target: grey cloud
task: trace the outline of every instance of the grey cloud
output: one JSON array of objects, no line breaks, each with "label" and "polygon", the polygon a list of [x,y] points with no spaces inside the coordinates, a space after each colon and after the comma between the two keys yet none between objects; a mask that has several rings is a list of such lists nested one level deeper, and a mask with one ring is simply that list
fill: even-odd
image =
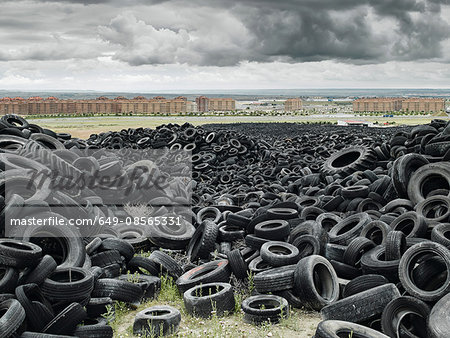
[{"label": "grey cloud", "polygon": [[[281,1],[265,0],[126,0],[48,0],[31,2],[50,8],[56,7],[51,14],[34,16],[32,12],[20,20],[0,15],[1,30],[18,28],[23,38],[10,52],[8,48],[1,48],[0,59],[6,60],[84,58],[94,58],[106,51],[115,59],[133,66],[177,63],[204,66],[233,66],[245,61],[268,62],[276,61],[297,62],[331,60],[357,64],[383,63],[390,61],[431,60],[443,60],[442,42],[450,38],[448,18],[443,16],[442,7],[450,5],[450,0],[288,0]],[[24,33],[28,30],[33,37],[33,31],[50,34],[54,30],[78,43],[79,47],[75,50],[68,44],[59,45],[51,41],[30,45]],[[17,8],[28,3],[16,0]],[[379,21],[383,21],[383,31],[379,29]],[[3,44],[11,44],[11,39],[5,39]]]},{"label": "grey cloud", "polygon": [[[314,61],[333,59],[354,63],[376,63],[397,60],[411,60],[434,59],[442,57],[441,42],[449,38],[449,26],[441,14],[441,4],[448,4],[448,0],[417,1],[413,0],[308,0],[302,1],[288,0],[280,2],[264,0],[229,1],[226,9],[223,1],[213,0],[194,0],[188,3],[174,0],[173,2],[192,8],[196,6],[210,6],[221,12],[224,18],[232,15],[242,23],[242,39],[230,39],[226,48],[215,42],[227,39],[227,31],[213,29],[217,22],[210,20],[210,34],[200,35],[206,32],[200,27],[190,30],[155,29],[151,23],[128,18],[127,24],[117,25],[120,16],[113,19],[109,25],[100,27],[100,35],[104,40],[120,46],[115,58],[133,65],[171,63],[228,66],[244,61],[270,62],[276,59],[291,62]],[[392,23],[391,32],[387,34],[380,34],[375,27],[376,22],[371,22],[367,17],[371,13],[382,19],[389,19]],[[155,41],[160,41],[163,45],[155,45]]]}]

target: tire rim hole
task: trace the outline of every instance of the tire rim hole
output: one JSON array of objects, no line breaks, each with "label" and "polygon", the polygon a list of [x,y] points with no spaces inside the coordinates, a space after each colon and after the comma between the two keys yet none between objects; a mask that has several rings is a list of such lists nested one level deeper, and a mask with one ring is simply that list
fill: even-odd
[{"label": "tire rim hole", "polygon": [[318,293],[323,299],[328,300],[332,299],[334,291],[332,280],[333,280],[332,276],[330,272],[326,266],[321,264],[317,264],[313,269],[313,279],[315,288]]},{"label": "tire rim hole", "polygon": [[275,246],[270,246],[269,249],[270,252],[277,255],[289,255],[293,252],[287,248],[281,246],[277,246],[273,245]]},{"label": "tire rim hole", "polygon": [[281,305],[277,302],[273,300],[256,300],[252,302],[250,302],[249,307],[252,308],[261,310],[265,310],[274,309],[280,306]]},{"label": "tire rim hole", "polygon": [[341,228],[337,233],[337,235],[341,235],[345,233],[346,233],[354,228],[359,222],[357,221],[353,221]]},{"label": "tire rim hole", "polygon": [[430,264],[430,259],[436,258],[436,262],[443,258],[439,255],[428,252],[424,253],[419,253],[412,257],[409,264],[408,269],[408,274],[412,283],[414,284],[414,286],[426,292],[435,292],[445,287],[448,278],[448,274],[447,267],[444,260],[442,264],[437,264],[433,267],[435,267],[433,276],[428,276],[427,281],[424,285],[416,285],[418,284],[414,277],[414,270],[417,269],[426,268],[420,265],[425,264]]},{"label": "tire rim hole", "polygon": [[196,297],[208,297],[208,296],[216,294],[222,291],[225,288],[221,285],[215,285],[213,286],[206,286],[197,288],[191,293]]},{"label": "tire rim hole", "polygon": [[170,311],[164,310],[153,310],[151,311],[147,311],[145,314],[149,316],[157,317],[166,315],[170,314]]},{"label": "tire rim hole", "polygon": [[425,198],[429,197],[430,193],[438,189],[446,192],[446,195],[448,195],[450,191],[450,188],[449,183],[446,178],[440,175],[428,175],[423,181],[420,188],[421,188],[420,191],[423,197]]},{"label": "tire rim hole", "polygon": [[346,167],[354,162],[359,158],[361,154],[359,152],[353,151],[354,152],[349,152],[342,155],[335,159],[331,164],[333,167],[338,168]]}]

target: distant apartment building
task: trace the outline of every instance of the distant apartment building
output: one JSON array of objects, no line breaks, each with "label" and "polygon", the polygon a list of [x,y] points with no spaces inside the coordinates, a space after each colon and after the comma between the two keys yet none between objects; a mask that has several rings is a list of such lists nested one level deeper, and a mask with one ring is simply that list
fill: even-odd
[{"label": "distant apartment building", "polygon": [[216,111],[233,111],[236,107],[236,103],[234,99],[230,98],[210,98],[203,96],[201,96],[196,98],[197,111],[201,112]]},{"label": "distant apartment building", "polygon": [[55,97],[49,97],[45,99],[40,97],[32,97],[25,99],[19,97],[13,98],[4,98],[0,99],[0,114],[42,115],[45,114],[81,114],[94,113],[98,114],[102,113],[106,114],[125,113],[138,113],[142,114],[151,113],[174,114],[184,112],[188,112],[193,110],[193,103],[188,101],[186,97],[177,97],[173,99],[167,99],[163,97],[157,97],[150,99],[140,96],[130,99],[123,97],[118,97],[112,99],[102,96],[95,99],[89,100],[61,100]]},{"label": "distant apartment building", "polygon": [[438,98],[409,98],[402,101],[402,111],[417,112],[434,112],[445,111],[445,100]]},{"label": "distant apartment building", "polygon": [[353,101],[353,112],[383,112],[385,113],[398,111],[423,112],[436,112],[445,110],[445,100],[436,98],[362,98]]},{"label": "distant apartment building", "polygon": [[296,111],[302,109],[302,100],[299,98],[289,98],[291,99],[287,99],[284,104],[284,110],[287,111]]}]

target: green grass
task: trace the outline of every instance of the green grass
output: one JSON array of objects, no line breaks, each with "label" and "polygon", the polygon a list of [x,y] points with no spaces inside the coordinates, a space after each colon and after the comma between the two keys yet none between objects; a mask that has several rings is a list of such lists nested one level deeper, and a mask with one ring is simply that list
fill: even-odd
[{"label": "green grass", "polygon": [[[182,317],[182,321],[178,333],[169,337],[263,337],[267,336],[280,337],[309,337],[313,335],[316,326],[320,319],[318,313],[295,309],[291,309],[288,317],[281,320],[279,324],[264,323],[263,325],[259,326],[250,325],[243,322],[243,313],[240,306],[243,299],[250,295],[249,282],[234,281],[235,286],[235,298],[236,304],[234,313],[224,317],[220,317],[213,311],[211,318],[207,319],[193,317],[187,313],[183,303],[182,295],[180,294],[172,277],[165,275],[161,275],[161,289],[157,299],[150,299],[141,304],[135,309],[122,302],[115,302],[104,317],[111,321],[110,324],[113,328],[115,337],[134,337],[132,330],[133,323],[136,313],[152,306],[159,305],[167,305],[172,306],[180,310]],[[129,281],[137,281],[133,274],[129,274]]]}]

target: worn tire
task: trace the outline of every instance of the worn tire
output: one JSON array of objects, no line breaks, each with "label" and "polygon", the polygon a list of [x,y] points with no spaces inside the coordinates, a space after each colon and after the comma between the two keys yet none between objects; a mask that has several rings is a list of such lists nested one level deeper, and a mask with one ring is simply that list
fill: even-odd
[{"label": "worn tire", "polygon": [[178,328],[181,321],[181,315],[180,311],[172,307],[163,305],[159,305],[148,308],[138,313],[135,318],[133,326],[133,334],[138,335],[149,335],[153,337],[157,337],[174,334],[178,331]]},{"label": "worn tire", "polygon": [[321,256],[313,255],[302,259],[297,263],[294,274],[294,285],[293,292],[306,306],[315,310],[319,310],[325,306],[337,301],[339,297],[339,287],[338,278],[334,269],[328,260]]},{"label": "worn tire", "polygon": [[251,296],[247,298],[242,302],[241,307],[244,314],[244,322],[258,325],[265,322],[274,323],[278,323],[281,318],[287,318],[289,315],[289,305],[286,299],[278,296],[272,295],[258,295],[254,296]]},{"label": "worn tire", "polygon": [[347,337],[370,338],[390,338],[384,334],[380,332],[362,325],[361,325],[347,321],[335,320],[324,320],[318,324],[315,334],[314,338],[330,338]]},{"label": "worn tire", "polygon": [[299,258],[299,250],[293,245],[288,243],[277,241],[271,241],[262,245],[260,251],[260,255],[263,261],[272,266],[275,267],[294,264],[298,262]]},{"label": "worn tire", "polygon": [[[450,292],[450,276],[447,271],[450,271],[450,250],[440,244],[432,242],[423,242],[414,245],[406,251],[400,260],[399,269],[399,277],[402,284],[406,291],[411,295],[421,300],[430,302],[438,300],[448,293]],[[438,283],[433,290],[424,290],[419,287],[411,277],[413,269],[417,269],[416,264],[426,264],[427,261],[420,263],[420,260],[427,255],[431,255],[441,257],[445,265],[440,275],[434,278],[434,282]]]},{"label": "worn tire", "polygon": [[231,285],[227,283],[209,283],[196,286],[184,292],[183,298],[187,313],[193,316],[198,316],[204,318],[209,318],[214,315],[220,316],[224,316],[225,314],[233,312],[235,308],[235,302],[233,290]]},{"label": "worn tire", "polygon": [[373,288],[356,294],[333,303],[322,308],[321,313],[322,319],[327,320],[331,319],[347,321],[357,323],[361,323],[366,322],[380,315],[389,302],[394,299],[400,297],[400,293],[394,284],[389,283],[384,285]]}]

